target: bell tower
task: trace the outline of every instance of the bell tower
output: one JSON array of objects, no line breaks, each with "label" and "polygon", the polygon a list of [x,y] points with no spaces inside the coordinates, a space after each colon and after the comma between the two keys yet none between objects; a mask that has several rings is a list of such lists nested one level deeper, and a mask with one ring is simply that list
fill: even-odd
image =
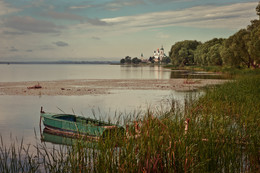
[{"label": "bell tower", "polygon": [[164,49],[162,44],[160,51],[160,56],[159,54],[160,58],[161,60],[164,56]]}]

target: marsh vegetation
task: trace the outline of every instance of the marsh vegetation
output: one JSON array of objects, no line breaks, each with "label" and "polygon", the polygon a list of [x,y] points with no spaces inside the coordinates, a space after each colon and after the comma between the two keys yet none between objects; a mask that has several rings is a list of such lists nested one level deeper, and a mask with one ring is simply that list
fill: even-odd
[{"label": "marsh vegetation", "polygon": [[[184,109],[176,102],[172,100],[170,109],[164,110],[148,110],[141,118],[130,121],[126,120],[124,125],[128,131],[126,135],[121,136],[113,135],[92,145],[83,140],[76,140],[72,146],[56,146],[49,148],[43,143],[39,143],[29,146],[25,146],[22,142],[15,145],[5,146],[3,141],[1,141],[0,150],[0,172],[105,172],[103,171],[112,172],[255,172],[259,171],[259,150],[260,138],[259,134],[260,96],[260,90],[259,71],[246,71],[246,75],[240,75],[234,80],[219,86],[206,89],[206,94],[197,100],[195,100],[191,97],[186,97]],[[29,152],[32,148],[34,152]]]}]

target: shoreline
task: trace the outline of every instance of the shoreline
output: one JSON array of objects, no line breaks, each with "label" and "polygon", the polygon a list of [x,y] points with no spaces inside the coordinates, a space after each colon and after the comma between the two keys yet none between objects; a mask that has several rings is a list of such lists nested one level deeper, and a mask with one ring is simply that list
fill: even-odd
[{"label": "shoreline", "polygon": [[38,81],[16,82],[0,82],[0,95],[11,95],[34,96],[44,95],[53,96],[57,96],[61,95],[66,96],[95,95],[99,95],[110,94],[112,90],[165,90],[186,91],[190,91],[199,89],[206,86],[213,85],[222,84],[228,80],[214,79],[78,79],[76,80],[64,80],[48,81],[44,81],[36,82]]}]

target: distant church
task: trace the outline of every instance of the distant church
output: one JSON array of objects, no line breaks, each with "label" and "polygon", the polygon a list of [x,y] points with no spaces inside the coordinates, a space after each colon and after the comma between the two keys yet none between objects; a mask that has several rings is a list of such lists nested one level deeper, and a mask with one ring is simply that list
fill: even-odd
[{"label": "distant church", "polygon": [[[164,53],[164,49],[162,45],[160,49],[159,48],[153,52],[153,56],[149,58],[153,58],[155,62],[161,61],[165,56],[166,58],[166,54]],[[147,64],[148,60],[149,59],[145,59],[143,54],[142,52],[140,57],[141,61],[145,63],[146,62]]]},{"label": "distant church", "polygon": [[159,47],[155,52],[154,50],[154,55],[153,55],[155,62],[157,62],[163,59],[163,57],[166,57],[166,54],[165,56],[163,45],[160,50]]}]

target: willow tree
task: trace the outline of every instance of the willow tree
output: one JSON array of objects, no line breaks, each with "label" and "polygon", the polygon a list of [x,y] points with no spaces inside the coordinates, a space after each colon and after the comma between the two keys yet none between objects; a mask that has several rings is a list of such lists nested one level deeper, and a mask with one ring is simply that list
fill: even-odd
[{"label": "willow tree", "polygon": [[222,65],[222,58],[220,54],[224,40],[225,39],[220,38],[220,39],[215,38],[213,39],[208,41],[198,46],[194,54],[194,62],[199,65]]},{"label": "willow tree", "polygon": [[[260,63],[260,20],[255,20],[251,21],[251,25],[248,26],[247,29],[242,29],[227,39],[224,44],[224,49],[221,53],[224,63],[232,66],[245,65],[249,68],[253,66],[254,67],[258,66]],[[260,1],[257,7],[256,6],[257,15],[259,15],[260,17]]]},{"label": "willow tree", "polygon": [[257,15],[259,16],[259,21],[260,19],[260,2],[259,0],[258,6],[256,8]]},{"label": "willow tree", "polygon": [[169,54],[170,58],[172,59],[172,63],[175,65],[179,66],[186,65],[190,65],[194,64],[194,51],[196,50],[197,46],[201,44],[201,43],[195,40],[184,40],[186,41],[181,41],[176,43],[173,45]]},{"label": "willow tree", "polygon": [[[253,63],[254,62],[252,57],[249,51],[250,33],[245,29],[241,29],[240,31],[228,38],[226,42],[225,43],[226,50],[227,52],[232,52],[232,53],[231,57],[230,54],[222,54],[225,63],[231,65],[245,65],[249,68]],[[227,55],[229,56],[227,57],[226,55]]]}]

